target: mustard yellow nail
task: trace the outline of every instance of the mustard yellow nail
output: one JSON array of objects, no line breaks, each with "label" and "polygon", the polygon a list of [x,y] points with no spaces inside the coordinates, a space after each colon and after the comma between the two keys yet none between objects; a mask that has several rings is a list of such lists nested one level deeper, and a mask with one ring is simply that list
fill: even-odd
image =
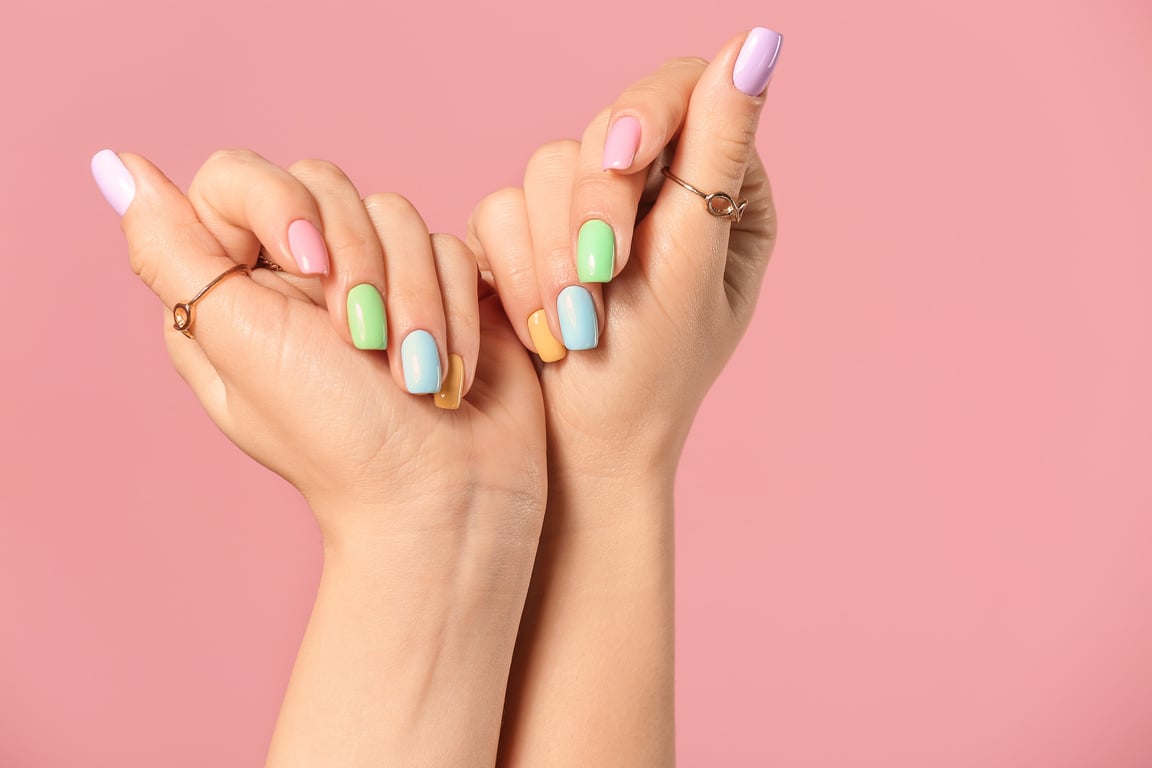
[{"label": "mustard yellow nail", "polygon": [[440,390],[433,396],[436,407],[443,409],[455,410],[459,408],[461,402],[464,379],[464,363],[461,356],[454,354],[449,354],[448,369]]},{"label": "mustard yellow nail", "polygon": [[544,309],[539,309],[532,313],[528,319],[528,329],[537,353],[543,362],[554,362],[562,359],[566,356],[567,350],[565,346],[553,336],[549,328],[546,314]]}]

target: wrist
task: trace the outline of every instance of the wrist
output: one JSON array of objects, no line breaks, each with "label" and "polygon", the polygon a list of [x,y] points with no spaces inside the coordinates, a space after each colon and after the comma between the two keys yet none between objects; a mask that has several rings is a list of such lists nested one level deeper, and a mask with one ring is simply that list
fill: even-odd
[{"label": "wrist", "polygon": [[544,512],[543,490],[540,496],[498,492],[442,488],[421,498],[374,503],[347,500],[310,500],[321,529],[326,573],[329,569],[343,577],[373,583],[397,582],[414,589],[425,583],[454,601],[467,600],[476,594],[522,596],[531,573]]}]

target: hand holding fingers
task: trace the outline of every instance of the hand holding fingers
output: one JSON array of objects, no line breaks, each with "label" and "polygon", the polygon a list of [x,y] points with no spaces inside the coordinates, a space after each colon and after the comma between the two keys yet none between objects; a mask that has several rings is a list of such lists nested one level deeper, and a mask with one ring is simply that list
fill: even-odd
[{"label": "hand holding fingers", "polygon": [[[380,477],[350,478],[371,468],[385,444],[417,452],[439,430],[459,430],[469,423],[438,415],[435,406],[454,409],[475,376],[479,342],[475,262],[461,242],[446,236],[429,237],[420,217],[409,209],[394,216],[389,229],[421,233],[429,274],[426,300],[440,317],[440,348],[452,350],[451,363],[443,366],[449,372],[442,392],[438,375],[432,398],[410,398],[386,381],[388,364],[384,355],[356,350],[335,333],[322,308],[259,283],[281,284],[279,274],[260,269],[250,278],[247,264],[238,265],[198,218],[190,201],[147,160],[125,152],[122,159],[109,151],[93,163],[98,180],[121,217],[134,269],[169,308],[196,297],[189,339],[169,328],[167,341],[175,364],[222,429],[243,449],[305,490],[321,495],[379,484]],[[335,205],[321,194],[320,211]],[[395,431],[397,419],[413,429]],[[395,458],[403,449],[385,452]],[[354,207],[365,209],[357,196]]]}]

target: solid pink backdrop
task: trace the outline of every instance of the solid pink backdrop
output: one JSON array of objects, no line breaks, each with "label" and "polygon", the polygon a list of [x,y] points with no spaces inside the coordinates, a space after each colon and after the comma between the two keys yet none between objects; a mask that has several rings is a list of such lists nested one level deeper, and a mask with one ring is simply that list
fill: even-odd
[{"label": "solid pink backdrop", "polygon": [[556,11],[548,4],[333,2],[55,3],[7,0],[0,4],[0,130],[6,155],[0,199],[8,287],[1,302],[3,425],[0,446],[0,767],[259,765],[316,585],[320,552],[312,519],[292,489],[229,446],[166,362],[159,304],[130,272],[116,220],[89,179],[88,157],[103,146],[145,154],[183,186],[214,148],[250,146],[280,164],[318,155],[341,164],[364,191],[403,191],[438,229],[460,232],[475,200],[518,179],[530,150],[546,140],[573,135],[624,86],[673,55],[710,55],[728,37],[759,24],[786,36],[758,140],[777,193],[782,234],[754,325],[697,418],[678,484],[678,749],[683,766],[1143,768],[1152,764],[1152,239],[1152,9],[1146,1],[941,3],[902,1],[627,3],[593,0]]}]

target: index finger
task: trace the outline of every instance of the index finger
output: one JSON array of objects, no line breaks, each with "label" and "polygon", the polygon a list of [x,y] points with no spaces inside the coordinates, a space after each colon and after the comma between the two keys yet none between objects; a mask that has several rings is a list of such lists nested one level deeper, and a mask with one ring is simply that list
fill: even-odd
[{"label": "index finger", "polygon": [[670,60],[659,69],[634,83],[617,98],[610,110],[608,128],[603,140],[601,168],[629,175],[645,168],[656,159],[681,130],[691,95],[708,62],[699,57],[683,57]]}]

